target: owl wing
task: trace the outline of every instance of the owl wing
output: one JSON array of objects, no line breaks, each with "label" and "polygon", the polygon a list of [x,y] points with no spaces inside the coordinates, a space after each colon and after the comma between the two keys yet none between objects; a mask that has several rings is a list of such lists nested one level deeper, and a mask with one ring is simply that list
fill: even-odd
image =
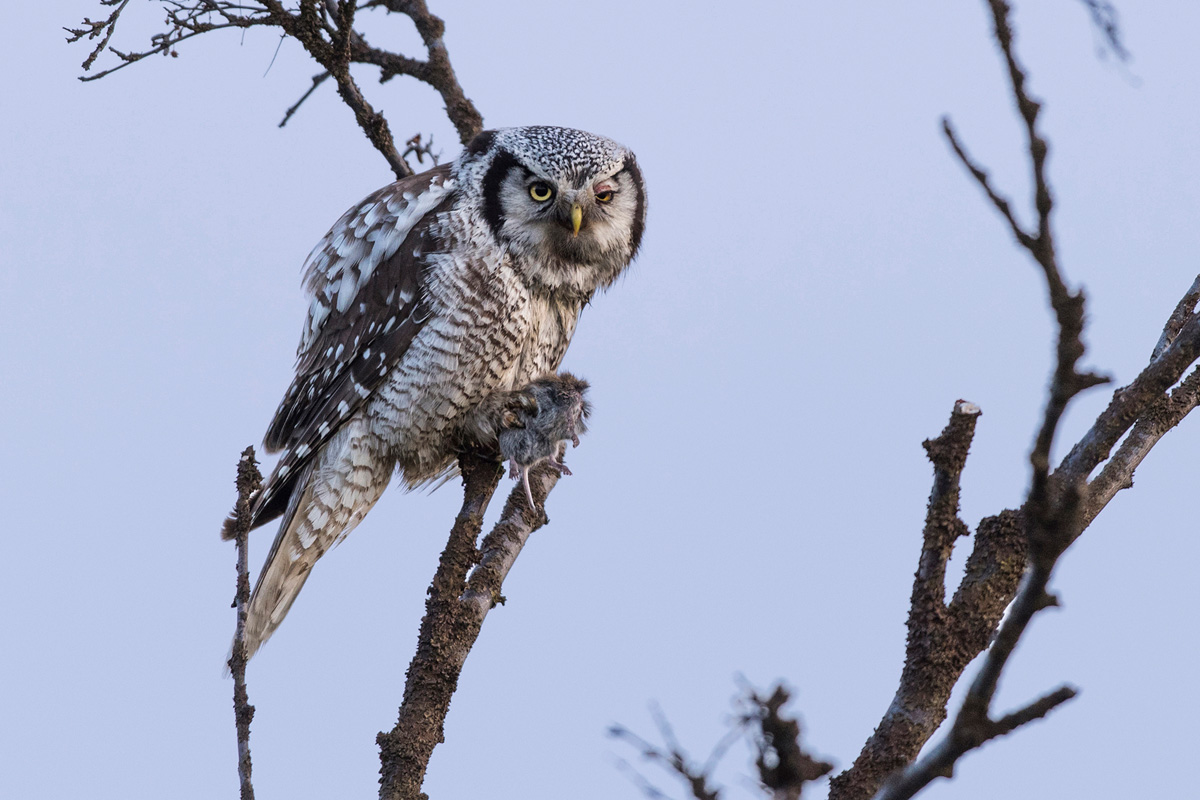
[{"label": "owl wing", "polygon": [[307,463],[339,428],[382,383],[389,370],[399,362],[426,319],[423,265],[426,254],[442,249],[436,214],[450,203],[454,188],[448,164],[384,187],[342,216],[311,253],[305,265],[305,288],[311,301],[298,350],[296,374],[263,440],[267,452],[285,451],[254,503],[253,524],[257,526],[284,512],[292,485]]}]

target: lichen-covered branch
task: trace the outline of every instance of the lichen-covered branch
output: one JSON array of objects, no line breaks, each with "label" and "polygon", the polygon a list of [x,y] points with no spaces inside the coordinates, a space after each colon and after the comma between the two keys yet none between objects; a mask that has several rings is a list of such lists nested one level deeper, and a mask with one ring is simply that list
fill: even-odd
[{"label": "lichen-covered branch", "polygon": [[262,486],[262,478],[257,466],[254,447],[247,447],[243,452],[238,463],[236,484],[238,496],[230,521],[236,545],[236,563],[237,573],[235,603],[236,615],[235,632],[231,653],[227,664],[234,680],[234,705],[238,747],[238,769],[241,800],[253,800],[254,794],[251,778],[252,766],[249,745],[250,726],[256,709],[249,704],[245,678],[247,662],[245,640],[247,611],[250,595],[249,573],[247,559],[247,539],[251,521],[251,497]]},{"label": "lichen-covered branch", "polygon": [[[279,28],[283,35],[297,40],[322,69],[303,96],[286,111],[281,128],[328,77],[332,77],[343,102],[354,112],[355,119],[374,147],[383,155],[398,179],[413,174],[413,169],[397,149],[388,119],[367,100],[349,68],[356,63],[379,67],[381,84],[399,75],[410,76],[432,87],[442,96],[448,116],[464,145],[482,130],[482,118],[459,84],[443,40],[444,22],[430,12],[424,0],[300,0],[286,5],[278,0],[159,0],[165,13],[165,30],[151,36],[149,47],[134,51],[122,51],[109,44],[129,0],[99,0],[102,6],[116,6],[108,17],[97,21],[86,17],[78,28],[68,28],[68,42],[95,42],[82,66],[87,73],[105,53],[116,59],[116,65],[80,77],[85,81],[100,79],[154,54],[178,56],[177,46],[197,36],[219,30],[265,27]],[[427,51],[424,60],[370,46],[354,24],[359,10],[375,10],[404,15],[414,23]]]},{"label": "lichen-covered branch", "polygon": [[[1062,415],[1075,395],[1107,379],[1076,367],[1083,354],[1084,296],[1068,287],[1058,263],[1052,225],[1053,196],[1046,173],[1047,143],[1038,126],[1041,104],[1027,93],[1027,74],[1015,55],[1007,1],[986,0],[1017,108],[1025,128],[1033,188],[1034,228],[1023,227],[1009,201],[994,185],[986,170],[970,158],[948,119],[942,124],[951,148],[1042,273],[1058,328],[1051,388],[1030,456],[1031,478],[1027,500],[1019,511],[1004,511],[979,523],[964,577],[948,606],[943,604],[944,567],[954,540],[965,528],[956,516],[959,461],[946,457],[970,444],[963,425],[954,425],[961,403],[942,437],[926,445],[935,466],[935,482],[909,617],[909,643],[899,688],[890,708],[852,767],[831,781],[830,800],[911,797],[938,776],[949,776],[963,754],[1041,717],[1076,695],[1076,689],[1064,686],[1007,715],[995,717],[991,708],[998,682],[1018,642],[1036,613],[1056,603],[1047,588],[1057,561],[1119,489],[1132,485],[1133,472],[1156,442],[1200,402],[1200,370],[1181,379],[1200,357],[1200,321],[1195,312],[1200,296],[1198,277],[1168,320],[1148,366],[1130,385],[1116,391],[1110,405],[1052,473],[1049,457]],[[943,740],[918,761],[917,755],[947,715],[948,695],[969,662],[986,651],[983,662]],[[1114,16],[1110,40],[1119,48]],[[1086,3],[1094,13],[1105,13],[1099,4]],[[1093,470],[1103,465],[1100,475],[1088,483]]]},{"label": "lichen-covered branch", "polygon": [[886,777],[910,763],[947,717],[947,705],[953,688],[969,663],[985,648],[1017,586],[1025,564],[1025,538],[1021,515],[1008,511],[980,522],[964,578],[950,603],[945,602],[945,570],[956,539],[969,535],[969,530],[959,517],[959,482],[981,410],[976,405],[961,400],[956,403],[946,427],[938,437],[923,444],[934,467],[934,482],[927,510],[922,549],[910,604],[905,662],[895,696],[880,723],[850,768],[831,780],[830,798],[870,798]]},{"label": "lichen-covered branch", "polygon": [[504,580],[530,534],[548,522],[543,510],[545,501],[560,475],[547,464],[534,468],[530,481],[537,508],[529,508],[521,485],[512,490],[499,521],[477,550],[476,545],[488,504],[503,472],[495,458],[486,454],[464,453],[459,462],[464,484],[464,500],[429,591],[416,652],[407,671],[404,695],[396,727],[377,736],[381,759],[380,800],[419,800],[428,763],[436,745],[442,741],[444,721],[464,664],[491,607],[504,601],[501,591]]}]

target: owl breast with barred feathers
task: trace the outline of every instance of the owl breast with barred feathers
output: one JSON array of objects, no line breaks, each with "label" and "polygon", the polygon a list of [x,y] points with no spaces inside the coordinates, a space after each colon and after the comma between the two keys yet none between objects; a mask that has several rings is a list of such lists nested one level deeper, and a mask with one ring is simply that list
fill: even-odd
[{"label": "owl breast with barred feathers", "polygon": [[580,311],[597,290],[608,288],[636,254],[644,229],[646,198],[641,174],[632,152],[614,141],[578,130],[539,126],[487,131],[475,138],[457,161],[389,185],[347,212],[313,250],[305,266],[305,286],[311,301],[298,350],[296,375],[264,439],[266,449],[283,453],[253,505],[253,527],[283,517],[249,605],[246,641],[251,656],[282,621],[317,560],[362,520],[397,471],[407,487],[425,484],[449,473],[464,441],[496,442],[493,415],[483,412],[538,377],[556,371],[572,337]]}]

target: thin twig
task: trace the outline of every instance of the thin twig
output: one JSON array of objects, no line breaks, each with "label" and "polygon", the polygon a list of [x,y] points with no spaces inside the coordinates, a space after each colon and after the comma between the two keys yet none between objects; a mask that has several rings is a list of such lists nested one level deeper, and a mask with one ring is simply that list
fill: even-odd
[{"label": "thin twig", "polygon": [[[710,784],[713,758],[702,768],[696,766],[676,738],[667,719],[658,704],[651,704],[650,711],[665,747],[660,749],[621,725],[610,726],[608,733],[610,737],[627,741],[637,749],[642,759],[656,763],[683,782],[693,800],[720,800],[721,789]],[[661,798],[667,796],[631,766],[630,774],[650,798]]]},{"label": "thin twig", "polygon": [[1056,691],[997,721],[984,720],[972,728],[965,726],[954,731],[911,768],[893,777],[876,796],[874,800],[905,800],[913,796],[938,777],[952,777],[954,764],[964,753],[990,740],[1009,733],[1026,724],[1043,717],[1056,707],[1076,696],[1077,691],[1070,687],[1061,687]]},{"label": "thin twig", "polygon": [[299,98],[295,104],[288,108],[278,127],[283,128],[300,107],[330,75],[330,71],[325,71],[313,77],[311,87]]},{"label": "thin twig", "polygon": [[1091,16],[1092,21],[1104,40],[1108,49],[1121,61],[1129,61],[1130,54],[1123,44],[1119,27],[1117,10],[1113,4],[1104,0],[1081,0]]},{"label": "thin twig", "polygon": [[245,676],[246,665],[245,630],[250,591],[249,573],[247,559],[247,537],[251,522],[251,496],[262,486],[262,478],[258,468],[253,447],[246,447],[239,460],[236,481],[238,498],[231,518],[237,554],[236,611],[235,634],[228,666],[234,680],[234,705],[238,747],[238,769],[241,800],[253,800],[254,794],[251,779],[252,766],[249,744],[250,727],[255,711],[254,706],[249,704]]},{"label": "thin twig", "polygon": [[[71,35],[67,40],[69,44],[85,38],[92,39],[99,37],[100,41],[82,64],[83,70],[88,70],[106,48],[114,32],[118,18],[128,4],[129,0],[120,0],[120,4],[106,20],[96,21],[85,18],[82,24],[88,28],[73,29],[65,28]],[[113,5],[119,0],[101,0],[102,5]]]}]

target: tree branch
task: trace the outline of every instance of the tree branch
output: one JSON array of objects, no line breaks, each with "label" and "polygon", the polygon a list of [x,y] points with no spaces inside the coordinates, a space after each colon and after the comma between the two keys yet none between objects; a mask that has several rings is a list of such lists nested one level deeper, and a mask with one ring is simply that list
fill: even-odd
[{"label": "tree branch", "polygon": [[[962,755],[990,740],[1009,733],[1021,726],[1043,717],[1056,707],[1076,696],[1077,691],[1069,687],[1063,687],[996,722],[987,719],[967,721],[963,715],[956,719],[955,731],[915,765],[888,782],[874,800],[902,800],[913,796],[938,777],[952,777],[954,765]],[[958,724],[961,719],[963,723],[961,729]]]},{"label": "tree branch", "polygon": [[[1052,475],[1049,468],[1050,451],[1063,413],[1075,395],[1107,379],[1075,368],[1083,353],[1084,297],[1068,288],[1057,262],[1051,218],[1053,200],[1045,168],[1049,148],[1037,125],[1041,105],[1026,90],[1027,75],[1015,55],[1007,1],[986,0],[993,17],[995,37],[1006,64],[1015,103],[1025,127],[1032,177],[1036,230],[1027,230],[1018,222],[1008,200],[993,187],[986,171],[969,157],[947,118],[942,126],[954,152],[1042,272],[1059,331],[1049,395],[1030,456],[1031,480],[1027,500],[1019,511],[1006,511],[980,522],[965,575],[948,607],[941,603],[945,561],[960,521],[950,514],[950,496],[957,502],[957,473],[937,465],[936,450],[926,446],[935,462],[935,485],[910,612],[909,646],[897,696],[852,768],[831,781],[830,800],[872,797],[891,769],[910,763],[945,717],[949,692],[967,664],[989,646],[1006,604],[1014,600],[945,739],[926,756],[893,777],[878,796],[890,799],[909,797],[939,775],[950,775],[958,758],[987,741],[1040,717],[1076,694],[1067,686],[1012,714],[993,721],[990,708],[1002,671],[1033,616],[1055,602],[1046,589],[1058,558],[1119,489],[1130,484],[1133,470],[1160,437],[1200,402],[1200,379],[1195,372],[1168,396],[1164,394],[1200,356],[1200,321],[1193,312],[1200,297],[1200,277],[1170,317],[1149,366],[1127,387],[1116,392],[1112,402]],[[1131,426],[1133,431],[1091,486],[1085,480]],[[943,523],[931,527],[938,506]],[[935,443],[950,435],[953,423]]]},{"label": "tree branch", "polygon": [[[615,725],[609,728],[608,733],[610,737],[627,741],[635,747],[644,760],[657,763],[665,770],[672,773],[683,782],[693,800],[720,800],[720,788],[710,785],[712,771],[719,759],[718,752],[724,752],[732,742],[733,736],[726,736],[702,768],[694,764],[675,736],[672,728],[659,707],[652,704],[650,710],[666,748],[661,748],[651,744],[623,726]],[[666,798],[665,794],[659,790],[647,779],[631,767],[630,770],[647,796],[651,798]],[[730,732],[735,736],[741,732],[736,728]]]},{"label": "tree branch", "polygon": [[512,490],[499,521],[477,551],[475,543],[481,531],[484,513],[503,472],[495,459],[485,454],[465,453],[458,460],[464,483],[464,500],[429,591],[425,616],[421,623],[417,650],[409,666],[398,722],[391,731],[377,735],[381,761],[380,800],[418,800],[428,763],[436,745],[442,741],[444,721],[464,663],[492,606],[505,600],[500,593],[504,579],[530,534],[548,522],[543,510],[546,498],[558,480],[558,473],[546,464],[535,468],[530,478],[537,510],[529,508],[520,485]]},{"label": "tree branch", "polygon": [[312,86],[290,107],[286,110],[285,115],[277,127],[283,128],[300,107],[330,75],[327,70],[316,75],[312,79]]},{"label": "tree branch", "polygon": [[262,478],[257,466],[254,447],[247,447],[243,452],[238,464],[236,485],[239,496],[228,524],[232,526],[237,554],[237,575],[235,603],[236,615],[235,636],[227,665],[234,678],[234,705],[238,747],[238,769],[241,800],[253,800],[254,794],[251,778],[252,766],[249,745],[250,726],[256,709],[249,704],[245,676],[246,665],[245,630],[250,591],[249,573],[247,559],[247,539],[251,521],[251,497],[262,485]]},{"label": "tree branch", "polygon": [[[801,727],[798,719],[785,716],[781,713],[792,694],[781,684],[777,684],[769,695],[761,695],[748,686],[737,702],[742,710],[732,722],[730,729],[716,745],[702,766],[695,764],[680,744],[665,716],[656,704],[650,708],[664,746],[655,746],[623,726],[613,725],[608,732],[610,737],[624,740],[634,746],[644,760],[654,762],[683,782],[694,800],[719,800],[723,788],[712,784],[713,773],[734,742],[746,734],[754,750],[760,787],[775,800],[799,800],[806,784],[819,779],[833,769],[832,765],[815,758],[801,746]],[[621,761],[647,796],[659,800],[667,796],[628,764]]]},{"label": "tree branch", "polygon": [[1015,588],[1024,562],[1024,536],[1012,513],[981,522],[963,585],[972,580],[970,613],[961,612],[963,589],[962,585],[949,608],[945,602],[945,568],[956,539],[970,532],[958,516],[959,482],[981,409],[961,399],[956,403],[947,426],[938,438],[923,443],[934,468],[934,481],[928,506],[922,550],[911,596],[905,662],[897,691],[885,715],[850,769],[831,779],[830,798],[870,798],[888,775],[910,763],[948,715],[946,709],[952,689],[965,668],[985,645]]},{"label": "tree branch", "polygon": [[1094,25],[1101,35],[1108,49],[1121,61],[1128,61],[1130,57],[1129,51],[1124,47],[1119,27],[1117,10],[1112,3],[1101,0],[1080,0],[1088,11]]},{"label": "tree branch", "polygon": [[[444,100],[446,113],[458,132],[461,142],[465,147],[483,128],[483,119],[476,107],[465,95],[458,81],[443,40],[445,26],[442,20],[429,12],[425,0],[382,0],[381,5],[393,12],[405,14],[412,20],[427,49],[427,76],[422,79],[438,91]],[[385,74],[381,82],[391,77]]]},{"label": "tree branch", "polygon": [[1117,390],[1089,430],[1069,452],[1053,474],[1056,481],[1078,485],[1086,481],[1095,469],[1107,460],[1113,448],[1130,429],[1134,429],[1117,453],[1087,489],[1087,496],[1080,511],[1080,533],[1121,488],[1131,485],[1134,471],[1161,436],[1180,422],[1196,405],[1196,380],[1191,378],[1168,395],[1167,391],[1178,382],[1200,356],[1200,317],[1195,314],[1196,303],[1200,300],[1200,277],[1196,278],[1164,326],[1164,331],[1153,351],[1150,363],[1130,384]]},{"label": "tree branch", "polygon": [[[444,22],[430,12],[424,0],[300,0],[290,9],[278,0],[159,0],[166,11],[166,31],[152,35],[149,49],[126,53],[109,46],[117,22],[129,0],[100,0],[102,5],[120,4],[106,20],[85,19],[80,28],[68,28],[69,42],[100,39],[82,66],[87,72],[106,50],[121,62],[115,66],[80,78],[85,81],[97,80],[154,54],[177,55],[175,46],[198,35],[226,28],[275,27],[300,43],[323,70],[299,101],[286,111],[281,128],[327,77],[333,77],[342,101],[353,111],[358,124],[374,147],[383,155],[398,179],[413,174],[413,170],[398,151],[387,118],[367,100],[349,70],[353,63],[379,67],[381,84],[398,75],[408,75],[432,87],[442,96],[447,114],[464,145],[483,129],[482,117],[459,85],[443,40]],[[428,53],[424,61],[370,46],[353,24],[358,9],[379,9],[411,18]]]},{"label": "tree branch", "polygon": [[743,719],[743,724],[753,727],[757,732],[756,746],[758,753],[755,763],[761,785],[770,791],[773,800],[799,800],[805,784],[818,780],[834,769],[832,764],[815,758],[803,750],[800,743],[801,729],[798,719],[786,717],[781,714],[782,707],[790,701],[790,693],[781,685],[777,685],[771,694],[765,697],[751,691],[748,698],[753,710]]}]

